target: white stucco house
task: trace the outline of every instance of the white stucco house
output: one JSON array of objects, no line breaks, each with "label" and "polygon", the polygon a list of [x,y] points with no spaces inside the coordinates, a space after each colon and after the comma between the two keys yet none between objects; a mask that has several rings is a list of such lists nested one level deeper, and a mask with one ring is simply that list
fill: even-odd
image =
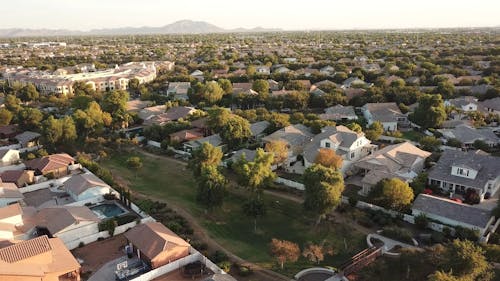
[{"label": "white stucco house", "polygon": [[15,164],[19,162],[20,161],[19,150],[11,149],[1,149],[0,152],[0,166],[6,166]]},{"label": "white stucco house", "polygon": [[422,214],[429,218],[451,226],[459,226],[471,229],[477,231],[481,237],[486,232],[490,225],[494,222],[495,218],[491,215],[490,211],[479,208],[447,199],[425,194],[419,194],[415,200],[412,207],[412,213],[414,216],[418,216]]},{"label": "white stucco house", "polygon": [[88,236],[99,232],[98,224],[100,220],[87,206],[58,206],[56,207],[43,208],[31,217],[26,219],[23,228],[27,230],[28,233],[47,234],[47,233],[55,237],[59,237],[65,244],[67,244],[82,237]]},{"label": "white stucco house", "polygon": [[353,162],[358,160],[372,153],[377,149],[377,145],[372,145],[370,140],[368,140],[362,132],[359,133],[355,132],[344,126],[329,127],[331,126],[322,129],[321,133],[317,135],[305,146],[303,154],[304,158],[305,168],[312,166],[315,162],[317,156],[321,149],[331,149],[338,155],[342,157],[343,161],[341,172],[345,174],[351,166]]},{"label": "white stucco house", "polygon": [[478,99],[472,96],[463,96],[465,97],[461,97],[444,101],[444,105],[447,106],[452,106],[462,111],[466,112],[477,111],[478,109]]},{"label": "white stucco house", "polygon": [[80,201],[103,195],[108,193],[112,190],[108,185],[92,173],[88,173],[84,174],[79,174],[71,177],[71,178],[64,182],[64,188],[69,195],[76,201]]},{"label": "white stucco house", "polygon": [[396,103],[367,103],[362,107],[362,111],[364,116],[368,123],[368,126],[372,124],[373,122],[378,121],[381,123],[385,131],[394,131],[398,130],[402,126],[407,126],[409,123],[406,115],[402,113]]}]

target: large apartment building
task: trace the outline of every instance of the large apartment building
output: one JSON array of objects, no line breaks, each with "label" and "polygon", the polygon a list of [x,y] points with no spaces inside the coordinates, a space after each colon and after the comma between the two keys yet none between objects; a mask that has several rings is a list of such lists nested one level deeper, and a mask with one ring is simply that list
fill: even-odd
[{"label": "large apartment building", "polygon": [[128,89],[130,79],[138,79],[140,84],[151,82],[156,78],[158,64],[164,64],[168,62],[131,62],[109,69],[97,71],[89,71],[69,74],[65,71],[57,70],[51,73],[30,68],[7,68],[2,72],[3,79],[11,83],[17,82],[23,84],[33,84],[43,94],[47,94],[51,93],[67,95],[73,93],[73,87],[74,83],[80,81],[90,85],[95,91],[118,90],[124,90]]}]

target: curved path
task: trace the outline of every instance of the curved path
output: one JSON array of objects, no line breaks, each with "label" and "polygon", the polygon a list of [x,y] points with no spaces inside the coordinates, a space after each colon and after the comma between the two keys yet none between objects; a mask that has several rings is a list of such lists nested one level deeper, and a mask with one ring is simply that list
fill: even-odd
[{"label": "curved path", "polygon": [[[134,195],[140,198],[149,199],[166,203],[168,206],[178,214],[186,219],[193,229],[195,237],[207,243],[207,244],[210,249],[222,251],[227,254],[230,259],[238,263],[248,266],[254,270],[254,274],[258,276],[260,281],[289,281],[290,278],[247,261],[239,257],[222,246],[217,241],[210,237],[206,230],[201,226],[196,218],[192,214],[173,202],[172,202],[143,194],[130,189]],[[184,165],[187,163],[185,162],[168,157],[152,154],[138,149],[137,151],[149,157],[158,158],[164,158],[178,163]],[[113,175],[119,183],[125,186],[128,186],[127,181],[115,174]]]}]

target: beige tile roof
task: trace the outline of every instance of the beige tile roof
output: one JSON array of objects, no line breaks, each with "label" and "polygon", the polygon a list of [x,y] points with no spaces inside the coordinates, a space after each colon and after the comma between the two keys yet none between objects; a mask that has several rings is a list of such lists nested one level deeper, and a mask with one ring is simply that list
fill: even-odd
[{"label": "beige tile roof", "polygon": [[32,257],[52,250],[47,236],[41,236],[36,238],[19,243],[0,249],[0,260],[8,263],[12,263]]},{"label": "beige tile roof", "polygon": [[67,154],[62,153],[60,154],[55,154],[27,161],[25,164],[28,169],[37,170],[41,172],[49,171],[61,168],[66,167],[75,161],[74,158]]},{"label": "beige tile roof", "polygon": [[55,234],[69,226],[79,222],[90,221],[99,222],[100,220],[88,207],[84,206],[59,206],[46,208],[40,210],[31,218],[25,222],[25,225],[45,227],[49,230],[51,234]]},{"label": "beige tile roof", "polygon": [[90,188],[98,186],[101,187],[108,187],[108,185],[96,176],[93,174],[79,174],[74,176],[73,176],[64,183],[64,188],[68,191],[72,192],[74,194],[78,195]]},{"label": "beige tile roof", "polygon": [[180,247],[190,247],[190,244],[185,241],[176,234],[159,222],[148,222],[136,226],[129,231],[125,233],[126,238],[144,254],[149,258],[152,259],[164,251],[168,251]]},{"label": "beige tile roof", "polygon": [[14,204],[10,205],[0,208],[0,219],[3,219],[11,217],[18,215],[21,215],[23,212],[19,203]]},{"label": "beige tile roof", "polygon": [[44,277],[51,273],[62,273],[78,271],[80,267],[78,263],[59,238],[49,238],[46,236],[42,236],[36,238],[14,244],[0,249],[0,280],[3,280],[2,276],[19,277],[15,280],[22,280],[23,276],[37,277],[41,277],[40,280],[45,280]]}]

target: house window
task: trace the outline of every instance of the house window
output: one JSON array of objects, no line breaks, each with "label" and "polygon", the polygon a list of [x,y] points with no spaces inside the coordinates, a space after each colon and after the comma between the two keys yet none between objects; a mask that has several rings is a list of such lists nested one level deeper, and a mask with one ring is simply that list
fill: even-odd
[{"label": "house window", "polygon": [[325,145],[326,148],[330,148],[330,143],[328,142],[326,142]]},{"label": "house window", "polygon": [[355,157],[355,152],[352,152],[350,156],[351,159]]}]

